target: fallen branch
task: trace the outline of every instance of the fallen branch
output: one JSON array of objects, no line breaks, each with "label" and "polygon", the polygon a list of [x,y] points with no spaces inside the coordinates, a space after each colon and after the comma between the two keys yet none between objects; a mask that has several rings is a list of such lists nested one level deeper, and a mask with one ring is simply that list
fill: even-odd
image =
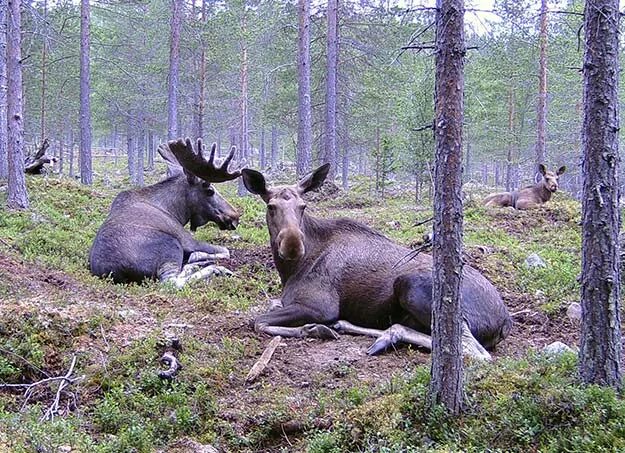
[{"label": "fallen branch", "polygon": [[257,379],[267,366],[280,342],[281,342],[282,338],[281,336],[275,336],[271,341],[258,360],[253,366],[249,372],[246,378],[246,383],[250,383]]},{"label": "fallen branch", "polygon": [[[66,388],[75,383],[83,380],[85,376],[72,377],[76,363],[76,357],[74,354],[69,368],[65,375],[50,377],[28,384],[0,384],[0,389],[17,388],[25,388],[24,395],[24,400],[20,410],[24,410],[28,402],[37,388],[45,384],[48,384],[59,381],[59,385],[55,394],[54,400],[40,419],[42,421],[51,420],[60,413],[59,408],[62,394],[66,391]],[[70,394],[73,398],[75,401],[75,396]]]}]

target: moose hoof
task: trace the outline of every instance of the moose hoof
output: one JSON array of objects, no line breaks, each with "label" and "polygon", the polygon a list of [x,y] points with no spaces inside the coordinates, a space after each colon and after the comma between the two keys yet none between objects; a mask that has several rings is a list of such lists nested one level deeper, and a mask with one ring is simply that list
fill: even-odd
[{"label": "moose hoof", "polygon": [[372,356],[377,355],[381,353],[386,351],[393,343],[388,336],[383,335],[377,339],[367,350],[367,354]]},{"label": "moose hoof", "polygon": [[342,333],[346,332],[347,329],[346,328],[349,324],[348,322],[343,320],[340,320],[333,324],[332,328],[336,331],[340,333]]},{"label": "moose hoof", "polygon": [[339,334],[330,328],[324,325],[318,324],[307,324],[302,327],[303,336],[329,340],[334,340],[339,339]]},{"label": "moose hoof", "polygon": [[210,266],[213,275],[218,276],[230,276],[235,274],[230,270],[225,267],[216,265]]}]

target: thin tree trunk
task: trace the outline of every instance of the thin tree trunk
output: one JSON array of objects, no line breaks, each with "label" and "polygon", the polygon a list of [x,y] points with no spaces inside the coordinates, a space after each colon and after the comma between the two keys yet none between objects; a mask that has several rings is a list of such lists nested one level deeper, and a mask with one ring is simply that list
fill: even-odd
[{"label": "thin tree trunk", "polygon": [[299,20],[298,47],[298,128],[296,161],[297,160],[296,170],[298,178],[304,175],[311,169],[312,151],[312,117],[311,94],[311,67],[310,44],[310,0],[299,0],[298,4]]},{"label": "thin tree trunk", "polygon": [[434,212],[433,267],[432,353],[432,361],[430,391],[430,403],[443,405],[450,414],[459,414],[463,404],[463,372],[461,336],[462,328],[461,302],[462,258],[462,228],[463,210],[461,193],[462,179],[462,138],[465,46],[464,39],[464,0],[437,0],[436,23],[436,86],[435,93],[436,128],[435,132],[436,146]]},{"label": "thin tree trunk", "polygon": [[148,131],[148,151],[147,149],[148,164],[147,168],[150,172],[154,170],[154,135],[152,131],[150,131],[152,130]]},{"label": "thin tree trunk", "polygon": [[[46,136],[46,81],[47,37],[45,31],[43,34],[41,68],[41,85],[40,120],[40,140],[42,144]],[[43,0],[43,23],[47,25],[47,0]]]},{"label": "thin tree trunk", "polygon": [[582,276],[581,285],[582,329],[579,366],[581,377],[585,383],[622,388],[621,349],[619,238],[620,221],[618,180],[619,164],[619,102],[618,98],[619,74],[619,0],[587,0],[585,7],[584,19],[585,49],[583,70],[584,88],[584,111],[582,133],[583,146],[582,247]]},{"label": "thin tree trunk", "polygon": [[539,40],[540,44],[539,53],[539,90],[537,110],[537,132],[536,155],[536,170],[540,164],[544,164],[546,153],[546,128],[547,106],[547,0],[541,0],[540,21],[540,33]]},{"label": "thin tree trunk", "polygon": [[[196,126],[197,130],[197,137],[202,138],[204,133],[203,126],[204,122],[206,99],[206,53],[204,39],[200,40],[201,51],[200,58],[199,79],[198,101],[197,124]],[[202,0],[201,13],[201,22],[203,28],[206,24],[206,0]]]},{"label": "thin tree trunk", "polygon": [[278,135],[276,126],[272,124],[271,137],[271,163],[270,163],[272,170],[275,170],[277,164],[278,158]]},{"label": "thin tree trunk", "polygon": [[90,11],[89,0],[81,0],[81,34],[80,57],[80,160],[80,165],[81,183],[87,185],[91,185],[93,180],[92,167],[91,144],[91,121],[90,98]]},{"label": "thin tree trunk", "polygon": [[[241,57],[240,80],[241,91],[240,106],[240,147],[239,154],[242,161],[246,161],[249,156],[248,115],[248,50],[245,36],[241,41]],[[244,0],[243,8],[244,8],[241,25],[243,37],[247,31],[247,7]],[[238,196],[246,195],[247,191],[243,182],[243,178],[239,178],[238,183]]]},{"label": "thin tree trunk", "polygon": [[265,138],[265,130],[263,126],[261,129],[260,143],[259,152],[259,161],[260,168],[261,170],[265,170],[266,164],[266,159]]},{"label": "thin tree trunk", "polygon": [[24,172],[24,142],[22,76],[21,38],[21,0],[8,0],[7,23],[7,93],[8,139],[7,143],[8,169],[7,208],[12,209],[28,209],[29,203]]},{"label": "thin tree trunk", "polygon": [[64,168],[65,140],[65,131],[61,131],[59,142],[59,154],[58,167],[58,171],[60,175],[63,175]]},{"label": "thin tree trunk", "polygon": [[0,4],[0,179],[5,179],[8,175],[7,135],[7,79],[6,75],[7,67],[7,48],[6,44],[7,36],[7,2],[3,1]]},{"label": "thin tree trunk", "polygon": [[349,168],[350,158],[348,134],[346,126],[343,130],[344,130],[344,135],[342,141],[342,146],[343,150],[342,157],[342,187],[344,191],[349,191]]},{"label": "thin tree trunk", "polygon": [[327,64],[326,87],[326,114],[325,137],[325,147],[323,161],[331,165],[328,177],[328,181],[333,181],[335,175],[337,163],[336,137],[337,119],[337,81],[338,59],[338,0],[329,0],[327,8]]},{"label": "thin tree trunk", "polygon": [[136,184],[141,188],[144,184],[144,165],[145,143],[145,133],[146,135],[145,126],[145,116],[143,112],[141,112],[138,119],[138,126],[137,131],[138,135],[137,140],[137,151],[136,174]]},{"label": "thin tree trunk", "polygon": [[516,144],[515,123],[515,97],[514,88],[510,86],[508,94],[508,146],[506,164],[506,191],[513,191],[513,172],[514,148]]},{"label": "thin tree trunk", "polygon": [[127,167],[131,182],[134,186],[136,183],[136,147],[134,133],[135,127],[132,114],[129,114],[127,120],[127,130],[126,134],[127,144],[127,160],[128,164]]},{"label": "thin tree trunk", "polygon": [[179,80],[180,39],[182,16],[182,11],[184,4],[182,0],[171,0],[172,9],[171,22],[170,48],[169,63],[168,90],[168,136],[168,140],[172,140],[178,137],[177,95]]},{"label": "thin tree trunk", "polygon": [[74,152],[75,142],[74,133],[72,128],[70,128],[69,133],[69,153],[68,157],[69,161],[69,176],[74,179]]}]

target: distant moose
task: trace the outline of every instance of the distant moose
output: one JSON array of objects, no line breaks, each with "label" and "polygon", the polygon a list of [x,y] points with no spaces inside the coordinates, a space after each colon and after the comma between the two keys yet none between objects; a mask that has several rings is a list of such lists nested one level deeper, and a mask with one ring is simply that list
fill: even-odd
[{"label": "distant moose", "polygon": [[539,171],[542,175],[541,181],[536,184],[511,192],[504,192],[492,194],[486,197],[483,201],[484,206],[511,207],[520,210],[524,210],[533,208],[545,203],[551,199],[552,194],[558,190],[558,182],[559,178],[566,170],[565,166],[560,167],[556,172],[548,171],[544,164],[539,164]]},{"label": "distant moose", "polygon": [[[283,288],[281,303],[255,319],[255,330],[266,334],[293,337],[308,336],[327,339],[339,338],[337,332],[377,337],[367,352],[371,355],[378,354],[400,341],[431,349],[430,331],[432,303],[432,257],[421,253],[410,261],[400,264],[411,251],[361,223],[348,219],[319,219],[305,213],[306,204],[301,195],[321,186],[330,168],[326,163],[294,185],[268,187],[264,177],[258,170],[242,169],[243,182],[249,191],[260,196],[266,204],[266,217],[273,257]],[[485,349],[491,349],[509,334],[512,324],[510,316],[498,292],[492,284],[474,268],[465,264],[463,273],[462,296],[464,354],[483,359],[491,357]]]},{"label": "distant moose", "polygon": [[230,273],[227,269],[213,264],[215,260],[229,258],[229,252],[226,248],[197,241],[184,227],[189,221],[192,232],[210,221],[214,222],[222,229],[235,230],[239,220],[239,214],[217,191],[212,184],[234,179],[240,176],[240,171],[229,172],[228,167],[235,151],[234,146],[219,168],[215,164],[215,144],[207,161],[202,154],[203,145],[200,139],[194,151],[191,140],[176,140],[159,146],[158,151],[168,164],[170,177],[154,185],[122,192],[115,197],[109,215],[97,233],[90,252],[90,270],[95,276],[111,277],[115,283],[139,282],[147,278],[155,278],[161,281],[170,281],[180,288],[189,280]]}]

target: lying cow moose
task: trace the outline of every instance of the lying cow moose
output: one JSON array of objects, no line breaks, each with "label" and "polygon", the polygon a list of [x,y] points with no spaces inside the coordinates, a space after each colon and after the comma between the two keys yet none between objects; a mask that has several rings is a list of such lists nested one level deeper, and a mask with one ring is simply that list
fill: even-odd
[{"label": "lying cow moose", "polygon": [[[228,273],[224,267],[210,265],[198,270],[197,263],[230,257],[226,248],[197,241],[183,226],[190,222],[192,232],[210,221],[216,222],[221,229],[235,229],[238,223],[239,215],[211,184],[231,180],[240,176],[240,171],[228,172],[228,166],[234,154],[234,147],[221,166],[217,168],[214,163],[215,145],[213,145],[208,161],[202,155],[202,140],[197,141],[197,153],[193,149],[192,142],[188,139],[168,142],[159,146],[158,151],[167,162],[173,176],[152,186],[121,192],[113,201],[109,215],[99,230],[90,251],[90,269],[93,275],[105,277],[110,276],[116,282],[139,282],[147,278],[156,278],[162,281],[173,281],[179,288],[190,280]],[[191,264],[183,270],[183,263]]]},{"label": "lying cow moose", "polygon": [[[339,336],[330,326],[340,332],[378,337],[367,353],[374,355],[401,341],[431,349],[430,331],[432,303],[432,257],[422,253],[403,265],[397,265],[411,250],[394,243],[386,237],[362,224],[348,219],[319,219],[306,214],[303,194],[320,186],[327,176],[329,165],[323,165],[295,185],[268,188],[263,174],[246,168],[241,173],[248,191],[261,196],[267,206],[266,217],[274,261],[283,285],[282,306],[256,318],[255,327],[257,332],[294,337],[308,336],[331,339]],[[466,265],[463,272],[462,295],[463,327],[463,349],[465,354],[481,358],[490,358],[489,353],[484,348],[491,349],[509,334],[511,327],[511,318],[498,292],[490,282],[475,269]]]},{"label": "lying cow moose", "polygon": [[511,207],[519,210],[523,210],[533,208],[545,203],[551,199],[552,194],[558,190],[558,184],[559,176],[563,174],[566,170],[565,166],[560,167],[556,172],[548,171],[544,165],[540,163],[539,170],[542,175],[542,179],[539,183],[511,192],[504,192],[492,194],[486,197],[482,203],[486,206]]}]

